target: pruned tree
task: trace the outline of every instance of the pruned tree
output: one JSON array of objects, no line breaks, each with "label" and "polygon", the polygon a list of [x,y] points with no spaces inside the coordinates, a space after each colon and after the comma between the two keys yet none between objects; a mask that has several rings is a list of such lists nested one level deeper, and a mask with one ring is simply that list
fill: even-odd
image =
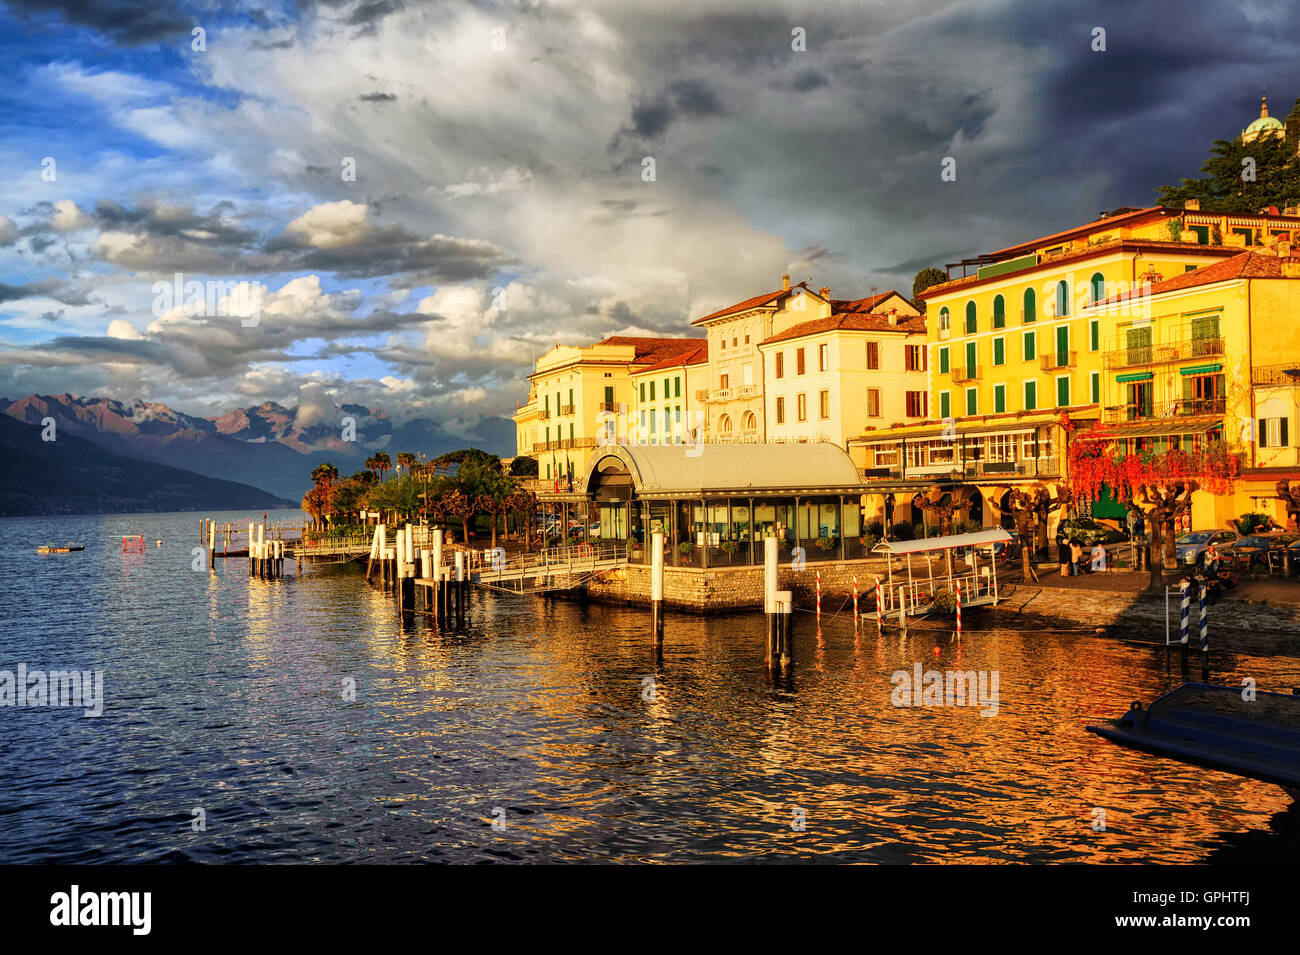
[{"label": "pruned tree", "polygon": [[1287,523],[1288,527],[1294,524],[1300,527],[1300,481],[1293,487],[1290,481],[1285,478],[1277,482],[1275,490],[1277,498],[1283,502],[1288,516]]}]

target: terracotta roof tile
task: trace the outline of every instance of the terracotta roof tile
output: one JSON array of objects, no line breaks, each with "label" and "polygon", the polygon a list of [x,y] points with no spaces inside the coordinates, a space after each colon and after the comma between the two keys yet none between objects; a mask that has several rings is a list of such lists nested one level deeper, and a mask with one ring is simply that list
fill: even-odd
[{"label": "terracotta roof tile", "polygon": [[[1282,261],[1276,256],[1246,251],[1232,257],[1173,277],[1151,285],[1145,294],[1154,295],[1236,279],[1267,278],[1283,278]],[[1138,288],[1122,294],[1108,297],[1097,304],[1107,304],[1123,301],[1142,294],[1142,289]]]},{"label": "terracotta roof tile", "polygon": [[692,349],[669,354],[644,367],[638,367],[634,373],[638,374],[666,369],[702,364],[706,363],[708,354],[707,341],[695,339],[687,339],[696,344]]},{"label": "terracotta roof tile", "polygon": [[759,307],[768,304],[798,288],[807,289],[807,282],[802,282],[794,285],[789,289],[783,289],[759,295],[693,320],[691,324],[695,325],[713,319]]},{"label": "terracotta roof tile", "polygon": [[597,344],[612,345],[633,346],[635,350],[634,355],[637,362],[656,361],[698,348],[703,339],[698,338],[679,338],[624,336],[610,336]]},{"label": "terracotta roof tile", "polygon": [[925,317],[921,316],[899,316],[896,325],[890,325],[888,315],[882,314],[839,313],[826,318],[812,320],[797,324],[764,340],[760,344],[768,344],[835,330],[852,331],[878,331],[908,334],[924,334],[926,329]]}]

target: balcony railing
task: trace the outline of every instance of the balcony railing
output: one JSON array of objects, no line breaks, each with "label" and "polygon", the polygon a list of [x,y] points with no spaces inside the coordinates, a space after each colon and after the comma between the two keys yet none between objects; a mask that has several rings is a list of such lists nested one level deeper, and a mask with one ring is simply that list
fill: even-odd
[{"label": "balcony railing", "polygon": [[735,388],[735,397],[740,399],[754,397],[757,392],[756,386],[750,385],[743,385]]},{"label": "balcony railing", "polygon": [[540,420],[549,420],[551,417],[551,412],[547,409],[542,409],[537,412],[537,418]]},{"label": "balcony railing", "polygon": [[1112,349],[1105,352],[1103,358],[1105,369],[1115,369],[1169,363],[1193,359],[1220,356],[1224,355],[1224,342],[1222,338],[1197,338],[1168,343],[1135,345]]},{"label": "balcony railing", "polygon": [[619,405],[616,403],[606,402],[599,403],[598,410],[601,412],[619,412]]},{"label": "balcony railing", "polygon": [[954,365],[951,372],[953,383],[959,383],[973,381],[981,379],[982,366],[960,366]]},{"label": "balcony railing", "polygon": [[730,400],[733,397],[731,388],[713,389],[709,394],[708,401],[717,402]]},{"label": "balcony railing", "polygon": [[574,413],[575,407],[573,404],[569,404],[561,406],[560,411],[560,415],[571,415]]},{"label": "balcony railing", "polygon": [[1226,406],[1226,397],[1221,397],[1184,399],[1165,402],[1141,402],[1105,407],[1106,418],[1113,422],[1170,419],[1187,416],[1200,416],[1224,414]]},{"label": "balcony railing", "polygon": [[961,480],[986,478],[1003,480],[1017,478],[1039,479],[1060,477],[1060,466],[1056,458],[1040,458],[1028,457],[1009,462],[975,461],[928,465],[897,465],[858,469],[864,482],[917,480],[934,481],[951,480],[953,474],[958,474]]},{"label": "balcony railing", "polygon": [[1077,351],[1070,351],[1066,353],[1049,352],[1040,356],[1040,366],[1045,371],[1076,367],[1077,363]]},{"label": "balcony railing", "polygon": [[1300,384],[1300,362],[1291,362],[1266,366],[1259,366],[1252,369],[1252,385],[1295,385]]}]

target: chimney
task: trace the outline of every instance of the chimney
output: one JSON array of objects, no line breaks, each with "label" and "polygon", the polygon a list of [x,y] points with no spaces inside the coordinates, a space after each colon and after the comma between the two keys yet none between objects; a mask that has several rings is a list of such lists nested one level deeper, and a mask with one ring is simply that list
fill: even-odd
[{"label": "chimney", "polygon": [[896,308],[890,308],[887,313],[888,323],[892,326],[896,326],[898,323],[898,314]]},{"label": "chimney", "polygon": [[1277,244],[1276,250],[1279,258],[1290,258],[1291,254],[1291,242],[1286,239],[1281,239]]},{"label": "chimney", "polygon": [[782,290],[789,290],[791,286],[790,276],[789,272],[782,275]]},{"label": "chimney", "polygon": [[824,299],[828,299],[830,294],[830,290],[828,286],[823,286],[819,291],[819,295]]},{"label": "chimney", "polygon": [[1200,199],[1195,198],[1185,200],[1183,207],[1185,211],[1196,211],[1200,210]]}]

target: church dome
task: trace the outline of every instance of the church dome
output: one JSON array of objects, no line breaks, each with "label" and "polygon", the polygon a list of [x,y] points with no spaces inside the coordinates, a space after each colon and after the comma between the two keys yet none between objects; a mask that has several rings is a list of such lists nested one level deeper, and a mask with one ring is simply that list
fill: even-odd
[{"label": "church dome", "polygon": [[1253,141],[1262,135],[1276,133],[1281,135],[1284,131],[1284,124],[1276,118],[1269,116],[1266,96],[1262,98],[1259,117],[1250,124],[1243,132],[1242,137],[1243,141]]}]

